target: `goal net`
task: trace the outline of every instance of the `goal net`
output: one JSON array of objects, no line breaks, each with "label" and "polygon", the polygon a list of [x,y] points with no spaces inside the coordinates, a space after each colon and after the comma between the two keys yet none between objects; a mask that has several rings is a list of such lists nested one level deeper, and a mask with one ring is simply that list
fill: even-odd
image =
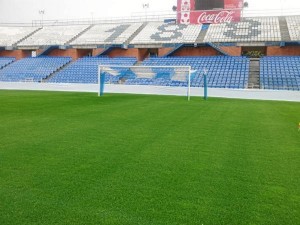
[{"label": "goal net", "polygon": [[98,65],[98,82],[99,86],[98,95],[101,96],[113,89],[124,90],[124,93],[133,93],[129,90],[135,90],[134,94],[135,93],[143,93],[143,90],[155,90],[157,94],[161,93],[162,94],[175,93],[175,91],[185,92],[189,101],[190,97],[191,77],[191,66],[127,66],[105,65]]}]

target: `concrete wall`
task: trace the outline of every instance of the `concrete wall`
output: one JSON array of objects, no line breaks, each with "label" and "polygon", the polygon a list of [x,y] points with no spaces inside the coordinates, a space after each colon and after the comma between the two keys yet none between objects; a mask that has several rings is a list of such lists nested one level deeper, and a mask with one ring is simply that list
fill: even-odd
[{"label": "concrete wall", "polygon": [[138,49],[138,61],[142,61],[148,57],[149,57],[149,53],[148,49]]},{"label": "concrete wall", "polygon": [[214,49],[211,47],[183,47],[174,53],[173,56],[214,56],[219,55],[219,52]]},{"label": "concrete wall", "polygon": [[161,48],[159,49],[158,50],[158,55],[159,57],[163,56],[167,54],[175,48]]},{"label": "concrete wall", "polygon": [[47,55],[52,56],[61,56],[72,57],[73,60],[78,60],[76,59],[81,58],[88,55],[88,54],[92,54],[92,50],[90,49],[70,49],[64,50],[60,49],[56,49],[52,51]]},{"label": "concrete wall", "polygon": [[114,48],[114,49],[110,51],[107,55],[110,57],[114,58],[115,57],[133,57],[137,58],[138,61],[143,61],[147,56],[148,58],[149,54],[148,49],[130,49]]},{"label": "concrete wall", "polygon": [[[219,52],[213,48],[211,47],[183,47],[174,53],[173,56],[214,56],[219,55]],[[235,46],[231,47],[221,47],[222,49],[228,53],[233,56],[241,56],[242,48],[240,47]],[[173,48],[163,48],[159,49],[159,56],[163,56],[173,50]]]},{"label": "concrete wall", "polygon": [[0,51],[0,57],[14,57],[18,60],[26,57],[30,57],[31,55],[31,51],[19,50],[13,50],[11,51],[7,50],[3,50],[5,51]]},{"label": "concrete wall", "polygon": [[234,46],[230,47],[222,46],[220,48],[229,54],[229,55],[234,56],[241,56],[242,54],[242,47]]},{"label": "concrete wall", "polygon": [[283,47],[275,46],[271,46],[267,48],[267,56],[299,56],[300,54],[300,46],[289,46]]},{"label": "concrete wall", "polygon": [[138,58],[138,49],[125,49],[119,48],[115,48],[113,49],[107,54],[108,56],[113,58],[118,57],[134,57]]},{"label": "concrete wall", "polygon": [[[259,90],[251,89],[253,90],[234,89],[208,88],[208,96],[212,97],[233,98],[244,99],[271,100],[290,101],[300,102],[300,92],[296,91],[289,91],[267,90]],[[47,83],[24,83],[20,82],[16,83],[11,82],[7,83],[5,82],[0,82],[0,89],[9,90],[37,90],[50,91],[93,92],[95,93],[95,97],[99,89],[99,85],[95,84],[69,84]],[[170,95],[186,96],[187,91],[187,87],[166,87],[146,85],[111,85],[107,84],[105,87],[105,93],[119,93],[142,94]],[[191,87],[191,96],[203,96],[204,88],[197,88]]]},{"label": "concrete wall", "polygon": [[102,52],[103,52],[104,49],[102,48],[96,48],[98,49],[93,49],[92,52],[92,56],[97,56],[98,55]]},{"label": "concrete wall", "polygon": [[[94,56],[97,55],[103,51],[102,47],[97,49],[69,49],[65,50],[61,49],[56,49],[52,51],[47,55],[52,56],[65,56],[72,57],[73,61],[90,54]],[[214,56],[219,55],[219,52],[211,47],[184,47],[175,52],[172,56]],[[110,57],[118,57],[123,56],[132,57],[136,57],[138,61],[141,61],[148,57],[149,57],[149,49],[145,48],[137,49],[128,49],[116,48],[107,54]],[[300,46],[289,46],[283,47],[275,46],[271,46],[266,48],[266,56],[300,56]],[[18,60],[27,57],[31,56],[31,50],[4,50],[0,52],[0,57],[14,57]],[[240,56],[242,53],[242,48],[237,46],[229,47],[222,47],[221,48],[228,53],[233,56]],[[158,56],[163,56],[173,50],[173,48],[161,48],[157,50],[158,52]],[[37,50],[37,54],[43,51],[44,50]]]}]

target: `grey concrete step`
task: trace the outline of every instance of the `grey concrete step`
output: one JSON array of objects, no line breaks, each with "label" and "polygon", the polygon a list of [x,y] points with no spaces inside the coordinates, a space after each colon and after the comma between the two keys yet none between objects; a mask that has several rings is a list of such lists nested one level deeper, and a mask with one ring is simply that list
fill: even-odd
[{"label": "grey concrete step", "polygon": [[201,30],[200,34],[199,35],[196,40],[196,43],[203,43],[204,41],[204,39],[208,30]]},{"label": "grey concrete step", "polygon": [[259,89],[260,87],[260,75],[259,77],[260,71],[260,64],[259,59],[255,59],[250,59],[249,77],[248,80],[248,88],[251,89]]},{"label": "grey concrete step", "polygon": [[285,17],[284,16],[280,16],[282,17],[279,17],[279,23],[281,35],[283,41],[291,41],[290,33],[289,32],[287,22]]}]

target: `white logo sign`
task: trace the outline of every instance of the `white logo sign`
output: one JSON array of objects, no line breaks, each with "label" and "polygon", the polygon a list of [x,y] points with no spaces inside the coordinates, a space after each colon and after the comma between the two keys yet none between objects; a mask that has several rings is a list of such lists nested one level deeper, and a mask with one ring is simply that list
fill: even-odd
[{"label": "white logo sign", "polygon": [[202,23],[200,24],[207,23],[220,23],[231,22],[233,21],[233,17],[234,11],[222,11],[214,13],[210,14],[207,14],[207,12],[203,12],[198,18],[198,23]]}]

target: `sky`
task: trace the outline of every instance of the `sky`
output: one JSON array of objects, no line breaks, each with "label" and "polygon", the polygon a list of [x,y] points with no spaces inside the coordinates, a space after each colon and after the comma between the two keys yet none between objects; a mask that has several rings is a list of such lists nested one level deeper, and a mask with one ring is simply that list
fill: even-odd
[{"label": "sky", "polygon": [[[30,23],[34,20],[41,20],[43,16],[43,20],[84,19],[91,19],[113,17],[127,17],[141,15],[146,13],[142,3],[149,3],[149,9],[146,10],[148,14],[159,11],[172,12],[172,6],[177,4],[177,0],[0,0],[0,23]],[[258,12],[262,15],[266,15],[266,11],[275,11],[279,14],[282,9],[285,13],[292,11],[295,15],[295,11],[300,16],[300,0],[246,0],[249,4],[249,8],[245,10],[245,13]],[[43,15],[38,12],[43,9],[45,13]]]}]

